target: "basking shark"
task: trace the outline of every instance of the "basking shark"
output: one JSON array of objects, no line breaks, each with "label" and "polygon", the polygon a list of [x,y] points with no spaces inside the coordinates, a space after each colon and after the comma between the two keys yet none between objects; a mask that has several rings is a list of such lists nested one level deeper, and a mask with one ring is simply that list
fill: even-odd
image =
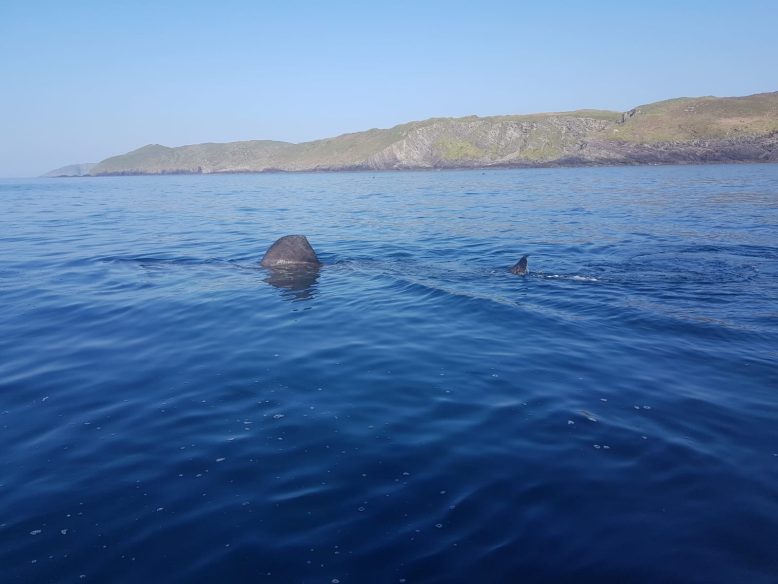
[{"label": "basking shark", "polygon": [[528,272],[528,255],[525,255],[520,258],[518,262],[510,268],[510,272],[516,275],[526,275]]},{"label": "basking shark", "polygon": [[321,263],[312,247],[304,235],[288,235],[278,239],[270,246],[260,262],[261,266],[267,268],[269,272],[266,282],[284,292],[287,299],[294,300],[306,300],[313,297]]},{"label": "basking shark", "polygon": [[[286,235],[275,241],[266,252],[260,262],[262,266],[271,270],[271,276],[267,281],[277,287],[298,291],[307,290],[316,282],[321,263],[312,247],[304,235]],[[510,269],[511,273],[517,275],[526,275],[528,271],[528,255],[523,255]]]},{"label": "basking shark", "polygon": [[262,258],[260,263],[263,267],[270,268],[317,268],[322,265],[315,252],[304,235],[288,235],[280,238],[273,243]]}]

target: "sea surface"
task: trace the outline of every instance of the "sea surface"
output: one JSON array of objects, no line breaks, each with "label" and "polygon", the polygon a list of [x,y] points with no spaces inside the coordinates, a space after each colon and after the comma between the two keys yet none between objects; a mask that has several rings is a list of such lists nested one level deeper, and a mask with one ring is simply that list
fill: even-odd
[{"label": "sea surface", "polygon": [[[0,180],[0,579],[3,583],[274,582],[282,583],[625,582],[772,583],[778,581],[778,164],[667,167]],[[265,250],[278,236],[305,233],[325,264],[320,271],[290,277],[271,273],[257,265]],[[528,276],[513,276],[507,269],[523,254],[530,254]]]}]

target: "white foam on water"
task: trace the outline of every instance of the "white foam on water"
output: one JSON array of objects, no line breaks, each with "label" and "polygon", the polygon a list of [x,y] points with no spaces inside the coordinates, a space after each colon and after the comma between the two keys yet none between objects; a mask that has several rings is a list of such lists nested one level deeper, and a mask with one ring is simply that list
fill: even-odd
[{"label": "white foam on water", "polygon": [[587,282],[599,282],[598,278],[588,276],[574,275],[552,274],[545,275],[537,274],[540,276],[547,279],[556,279],[576,281]]}]

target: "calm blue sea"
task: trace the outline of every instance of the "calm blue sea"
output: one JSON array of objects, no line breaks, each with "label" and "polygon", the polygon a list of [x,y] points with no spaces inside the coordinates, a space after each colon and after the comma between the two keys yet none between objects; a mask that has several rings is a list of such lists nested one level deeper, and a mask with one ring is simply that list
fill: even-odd
[{"label": "calm blue sea", "polygon": [[[0,579],[3,583],[96,582],[440,583],[447,582],[775,582],[778,578],[778,164],[584,169],[138,177],[0,181]],[[326,265],[305,281],[279,281],[257,264],[268,245],[289,232],[306,234]],[[530,275],[515,277],[506,270],[524,253],[530,254]]]}]

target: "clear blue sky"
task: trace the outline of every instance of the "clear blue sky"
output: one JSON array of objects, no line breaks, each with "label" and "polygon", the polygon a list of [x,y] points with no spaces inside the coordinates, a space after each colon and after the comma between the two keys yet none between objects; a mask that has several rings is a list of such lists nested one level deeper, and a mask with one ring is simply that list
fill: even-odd
[{"label": "clear blue sky", "polygon": [[172,146],[199,142],[256,139],[302,141],[435,116],[487,115],[576,109],[586,107],[625,110],[640,104],[677,96],[740,95],[778,90],[778,5],[775,1],[542,1],[347,2],[255,1],[72,1],[0,0],[0,176],[31,176],[68,163],[93,162],[154,142]]}]

